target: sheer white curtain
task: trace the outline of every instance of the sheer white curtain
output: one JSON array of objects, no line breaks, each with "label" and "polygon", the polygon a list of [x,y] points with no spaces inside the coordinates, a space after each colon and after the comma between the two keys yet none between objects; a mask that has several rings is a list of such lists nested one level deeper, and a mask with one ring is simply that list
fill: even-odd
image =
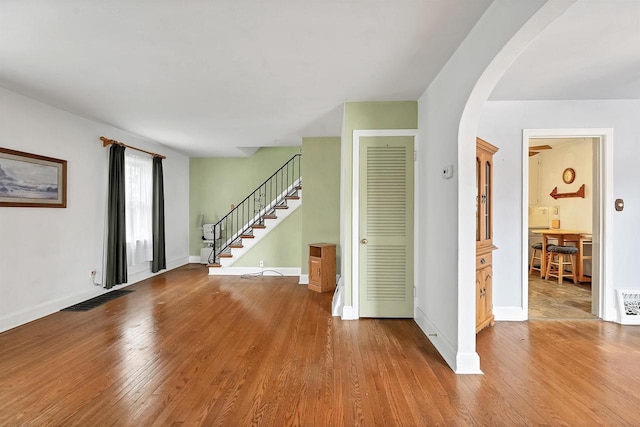
[{"label": "sheer white curtain", "polygon": [[152,211],[153,183],[152,158],[138,155],[130,150],[125,151],[126,216],[127,264],[132,265],[140,264],[152,260],[153,256],[152,235]]}]

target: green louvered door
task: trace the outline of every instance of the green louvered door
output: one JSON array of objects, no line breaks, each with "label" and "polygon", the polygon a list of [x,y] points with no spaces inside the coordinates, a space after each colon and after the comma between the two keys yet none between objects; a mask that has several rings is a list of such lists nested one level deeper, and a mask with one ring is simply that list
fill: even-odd
[{"label": "green louvered door", "polygon": [[413,172],[413,137],[361,137],[360,142],[360,174],[359,285],[359,317],[413,317]]}]

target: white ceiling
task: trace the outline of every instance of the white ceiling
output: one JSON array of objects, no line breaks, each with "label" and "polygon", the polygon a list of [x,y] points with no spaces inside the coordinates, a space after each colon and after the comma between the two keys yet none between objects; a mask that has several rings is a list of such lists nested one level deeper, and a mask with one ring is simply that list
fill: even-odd
[{"label": "white ceiling", "polygon": [[[332,136],[341,134],[343,101],[417,100],[489,4],[490,0],[138,0],[0,0],[0,86],[77,114],[159,142],[191,156],[240,156],[252,153],[258,146],[299,145],[303,136]],[[519,57],[496,88],[490,99],[569,99],[640,98],[640,0],[579,0]]]},{"label": "white ceiling", "polygon": [[341,134],[343,101],[417,100],[487,7],[490,0],[189,0],[152,0],[142,1],[118,0],[0,0],[0,85],[46,103],[159,142],[193,156],[235,156],[253,152],[252,147],[300,144],[302,136],[333,136]]},{"label": "white ceiling", "polygon": [[572,6],[546,29],[513,64],[493,91],[490,100],[576,100],[599,99],[640,99],[640,0],[580,0]]}]

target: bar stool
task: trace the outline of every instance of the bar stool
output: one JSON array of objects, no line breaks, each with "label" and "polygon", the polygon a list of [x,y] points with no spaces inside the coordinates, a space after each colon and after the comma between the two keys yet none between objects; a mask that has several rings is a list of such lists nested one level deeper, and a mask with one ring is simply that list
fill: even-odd
[{"label": "bar stool", "polygon": [[530,262],[530,266],[529,275],[533,274],[533,271],[539,271],[542,278],[543,274],[542,271],[541,273],[540,267],[536,267],[535,264],[535,260],[536,260],[540,261],[539,265],[541,266],[542,265],[541,261],[542,243],[535,243],[531,245],[532,250],[533,248],[532,257]]},{"label": "bar stool", "polygon": [[[540,261],[539,265],[542,265],[541,259],[542,255],[542,243],[535,243],[531,245],[532,250],[533,248],[532,257],[530,262],[530,266],[529,275],[533,274],[533,271],[540,271],[540,276],[543,280],[545,277],[545,271],[541,271],[541,268],[534,265],[536,260]],[[546,262],[548,262],[549,256],[550,254],[548,249],[555,245],[547,245],[546,249],[546,253],[544,254]]]},{"label": "bar stool", "polygon": [[[546,271],[545,278],[554,277],[558,277],[558,283],[562,284],[565,266],[571,266],[571,274],[574,284],[577,284],[577,280],[575,256],[578,251],[578,248],[570,246],[563,246],[553,245],[547,247],[549,254]],[[552,272],[552,265],[556,268]]]}]

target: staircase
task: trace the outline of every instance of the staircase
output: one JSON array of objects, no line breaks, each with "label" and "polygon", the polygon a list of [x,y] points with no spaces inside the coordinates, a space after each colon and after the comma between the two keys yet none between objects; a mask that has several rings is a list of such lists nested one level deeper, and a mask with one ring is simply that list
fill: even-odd
[{"label": "staircase", "polygon": [[279,224],[302,204],[302,179],[300,166],[301,162],[301,154],[296,154],[218,222],[210,226],[211,235],[217,237],[212,245],[209,257],[209,275],[227,274],[224,269],[231,266]]}]

